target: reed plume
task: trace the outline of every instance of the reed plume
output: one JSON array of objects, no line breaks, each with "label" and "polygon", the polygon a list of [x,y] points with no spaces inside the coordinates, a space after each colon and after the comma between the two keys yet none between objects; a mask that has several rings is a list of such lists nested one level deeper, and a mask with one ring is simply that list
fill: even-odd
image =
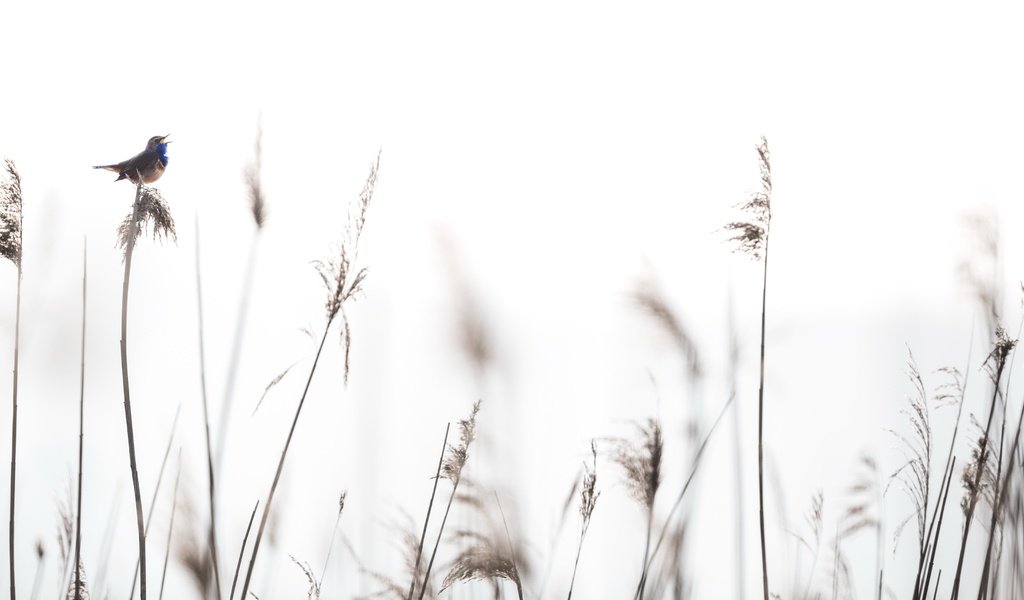
[{"label": "reed plume", "polygon": [[895,527],[894,537],[898,540],[905,526],[912,521],[916,526],[918,549],[918,566],[913,598],[917,598],[920,594],[921,578],[929,548],[927,527],[931,492],[932,432],[928,402],[925,385],[911,350],[907,348],[906,374],[914,389],[914,394],[907,397],[907,406],[901,411],[910,425],[911,435],[907,435],[891,430],[892,434],[900,440],[906,460],[890,475],[886,493],[892,484],[897,483],[910,500],[914,510]]},{"label": "reed plume", "polygon": [[418,599],[421,600],[429,586],[430,576],[451,507],[458,492],[459,485],[462,480],[462,471],[468,458],[468,449],[476,437],[476,422],[481,403],[479,400],[474,403],[470,414],[468,418],[460,420],[458,425],[460,440],[458,445],[449,445],[441,464],[440,475],[450,481],[453,485],[435,543],[423,577]]},{"label": "reed plume", "polygon": [[[873,457],[867,454],[862,454],[858,462],[857,478],[847,490],[850,502],[845,509],[840,523],[842,537],[849,537],[863,530],[874,529],[876,533],[876,586],[875,584],[876,600],[881,600],[884,584],[884,532],[883,517],[884,513],[883,492],[881,484],[878,464]],[[876,506],[875,511],[870,508]]]},{"label": "reed plume", "polygon": [[348,382],[351,335],[347,317],[344,313],[343,306],[362,292],[362,284],[367,274],[365,267],[353,271],[358,254],[358,245],[365,223],[368,209],[377,181],[380,153],[378,153],[354,208],[350,210],[348,220],[337,255],[324,261],[316,261],[315,265],[327,292],[325,304],[326,320],[322,337],[296,410],[278,462],[277,468],[264,505],[264,510],[255,539],[240,597],[247,600],[252,576],[261,543],[273,505],[273,499],[282,474],[287,454],[314,374],[331,326],[340,312],[343,326],[342,331],[344,351],[344,380]]},{"label": "reed plume", "polygon": [[976,448],[972,452],[972,459],[965,471],[963,482],[965,493],[963,505],[965,520],[956,572],[954,576],[952,600],[957,600],[960,586],[964,559],[975,508],[984,491],[983,480],[989,464],[991,451],[989,447],[992,422],[1000,393],[1001,380],[1008,358],[1016,344],[1017,340],[1010,339],[1005,330],[1000,326],[995,332],[993,347],[984,364],[993,386],[993,391],[987,421]]},{"label": "reed plume", "polygon": [[611,440],[611,458],[622,470],[627,490],[634,500],[644,509],[647,523],[641,574],[636,597],[642,600],[649,565],[648,561],[653,523],[655,498],[661,483],[662,476],[661,472],[664,444],[660,422],[650,417],[646,423],[634,423],[638,435],[636,439],[624,438],[615,438]]},{"label": "reed plume", "polygon": [[5,158],[3,179],[0,183],[0,256],[9,260],[17,267],[17,280],[14,353],[12,392],[11,453],[9,515],[9,584],[11,600],[16,600],[15,565],[15,531],[18,397],[22,271],[23,200],[20,175],[13,161]]},{"label": "reed plume", "polygon": [[447,442],[450,431],[450,421],[446,426],[446,430],[438,463],[428,507],[427,513],[425,517],[422,532],[417,547],[411,570],[412,576],[408,593],[405,597],[410,600],[414,594],[417,580],[420,574],[419,571],[421,557],[432,509],[436,495],[438,484],[441,478],[441,472],[444,462],[444,458],[448,447]]},{"label": "reed plume", "polygon": [[763,592],[763,600],[769,600],[769,590],[766,545],[765,539],[764,494],[764,445],[763,441],[765,354],[765,336],[768,257],[771,215],[772,178],[770,156],[767,140],[763,135],[760,142],[756,148],[759,160],[761,189],[738,207],[742,212],[746,213],[747,219],[726,224],[724,229],[732,234],[730,240],[736,244],[736,251],[745,254],[763,263],[760,356],[760,369],[758,399],[758,475],[759,519],[762,566]]},{"label": "reed plume", "polygon": [[89,600],[90,597],[88,589],[88,583],[84,571],[84,566],[80,562],[76,565],[75,572],[76,574],[69,587],[66,596],[67,600]]},{"label": "reed plume", "polygon": [[596,443],[591,441],[592,466],[583,465],[584,470],[580,494],[580,505],[579,510],[581,518],[581,526],[578,546],[568,593],[568,600],[571,600],[576,576],[584,539],[589,528],[593,512],[596,506],[596,502],[600,494],[596,489],[596,464],[597,454]]}]

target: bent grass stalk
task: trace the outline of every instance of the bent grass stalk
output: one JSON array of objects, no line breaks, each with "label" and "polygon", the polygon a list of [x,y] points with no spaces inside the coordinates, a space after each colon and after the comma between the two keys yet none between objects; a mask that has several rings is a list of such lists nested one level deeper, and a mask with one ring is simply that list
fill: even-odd
[{"label": "bent grass stalk", "polygon": [[243,559],[247,542],[256,513],[259,505],[258,499],[255,504],[252,512],[243,538],[235,571],[229,596],[229,600],[233,600],[238,577]]},{"label": "bent grass stalk", "polygon": [[326,320],[323,333],[279,459],[275,474],[264,505],[264,510],[256,536],[241,593],[242,600],[247,598],[258,553],[271,511],[273,501],[283,470],[288,451],[315,372],[331,326],[340,314],[343,323],[344,371],[345,382],[348,382],[351,338],[348,320],[343,309],[345,303],[357,297],[362,291],[362,284],[367,274],[366,267],[352,272],[352,266],[358,256],[358,244],[365,222],[368,206],[374,191],[378,173],[380,152],[372,165],[355,210],[350,212],[348,225],[337,256],[325,262],[319,261],[315,264],[328,293],[325,304]]},{"label": "bent grass stalk", "polygon": [[427,511],[412,570],[413,575],[408,594],[406,596],[407,600],[411,600],[414,593],[419,567],[421,557],[433,504],[435,499],[446,449],[447,449],[447,441],[450,431],[450,421],[446,426],[446,432],[444,438],[441,455],[440,455]]},{"label": "bent grass stalk", "polygon": [[1016,340],[1010,340],[1001,326],[996,332],[996,343],[986,362],[992,361],[990,373],[993,384],[993,391],[988,418],[983,435],[979,443],[978,460],[968,493],[964,527],[958,561],[953,583],[952,600],[957,600],[961,583],[962,571],[966,549],[975,509],[981,496],[980,487],[986,464],[988,460],[990,430],[1000,391],[1000,384],[1007,357],[1014,347]]},{"label": "bent grass stalk", "polygon": [[460,444],[456,446],[449,446],[442,467],[443,476],[454,484],[449,497],[445,511],[424,576],[418,599],[422,600],[426,590],[429,586],[429,579],[447,520],[461,480],[461,474],[468,456],[468,450],[475,438],[476,418],[480,408],[479,399],[473,406],[470,417],[459,422],[460,434]]}]

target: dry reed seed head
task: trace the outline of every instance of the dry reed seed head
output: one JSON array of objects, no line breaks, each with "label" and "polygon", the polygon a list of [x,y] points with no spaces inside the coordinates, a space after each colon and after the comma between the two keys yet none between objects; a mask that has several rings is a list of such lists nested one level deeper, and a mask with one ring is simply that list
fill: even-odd
[{"label": "dry reed seed head", "polygon": [[640,308],[647,312],[671,338],[686,360],[690,376],[698,379],[702,374],[702,369],[696,345],[683,326],[682,322],[668,304],[664,296],[652,281],[638,283],[633,292],[633,298]]},{"label": "dry reed seed head", "polygon": [[473,405],[469,418],[461,419],[458,424],[460,439],[459,445],[449,444],[442,463],[441,476],[454,483],[460,479],[462,470],[468,457],[468,448],[475,439],[476,421],[481,402],[477,400]]},{"label": "dry reed seed head", "polygon": [[997,385],[1008,357],[1017,343],[1016,339],[1010,339],[1005,329],[1001,326],[997,326],[995,332],[993,345],[993,349],[987,357],[984,364],[986,371],[993,382]]},{"label": "dry reed seed head", "polygon": [[736,207],[746,215],[747,219],[726,224],[723,228],[732,235],[729,240],[736,244],[734,251],[747,254],[755,260],[761,260],[763,250],[767,243],[770,228],[772,183],[770,156],[767,140],[763,135],[756,149],[759,160],[761,189]]},{"label": "dry reed seed head", "polygon": [[842,519],[842,536],[846,537],[866,528],[876,528],[880,527],[880,521],[872,511],[871,507],[877,504],[878,510],[882,510],[880,494],[880,483],[878,466],[874,458],[864,453],[859,460],[858,477],[848,489],[850,496],[850,503],[845,510]]},{"label": "dry reed seed head", "polygon": [[339,496],[338,507],[338,516],[340,517],[344,510],[347,496],[347,490],[343,490]]},{"label": "dry reed seed head", "polygon": [[932,434],[926,388],[911,350],[907,348],[906,374],[914,389],[914,394],[907,397],[907,405],[899,412],[906,417],[912,432],[910,436],[893,430],[888,431],[900,440],[906,461],[895,471],[891,474],[885,492],[894,482],[898,481],[903,492],[912,502],[914,509],[895,529],[894,536],[898,539],[904,527],[913,519],[918,533],[918,542],[923,546],[924,542],[927,513],[930,496],[932,441]]},{"label": "dry reed seed head", "polygon": [[442,583],[441,592],[446,591],[453,583],[496,578],[505,579],[521,586],[519,575],[514,562],[510,556],[499,549],[488,543],[474,546],[460,552],[453,562],[451,568]]},{"label": "dry reed seed head", "polygon": [[42,539],[37,539],[35,547],[35,551],[38,560],[42,560],[45,556],[45,547]]},{"label": "dry reed seed head", "polygon": [[89,594],[84,565],[79,560],[78,569],[78,578],[73,573],[67,593],[67,600],[89,600]]},{"label": "dry reed seed head", "polygon": [[73,499],[70,480],[66,499],[58,501],[57,543],[58,547],[61,573],[65,573],[73,555],[74,529],[74,522]]},{"label": "dry reed seed head", "polygon": [[297,560],[292,554],[288,555],[292,562],[300,568],[307,580],[308,585],[307,596],[307,600],[319,600],[321,591],[318,583],[313,571],[308,562],[303,563]]},{"label": "dry reed seed head", "polygon": [[611,459],[621,466],[624,473],[626,486],[631,496],[649,511],[653,508],[654,500],[661,482],[661,466],[663,454],[663,438],[660,423],[651,417],[645,424],[634,423],[639,434],[638,439],[616,438],[612,439]]},{"label": "dry reed seed head", "polygon": [[[137,219],[137,226],[134,232],[135,237],[132,243],[136,243],[144,230],[150,228],[154,240],[163,239],[177,240],[175,224],[168,204],[157,189],[142,186],[138,200]],[[118,228],[117,232],[120,247],[126,251],[132,230],[133,211],[128,213]]]},{"label": "dry reed seed head", "polygon": [[21,179],[14,162],[9,159],[4,159],[4,174],[0,183],[0,255],[20,267],[22,256],[22,237],[23,205],[21,185]]},{"label": "dry reed seed head", "polygon": [[990,327],[994,328],[1000,321],[998,303],[1002,296],[1000,280],[1000,240],[998,215],[994,212],[980,211],[967,215],[963,220],[973,244],[973,250],[958,264],[958,270],[962,279],[983,310]]},{"label": "dry reed seed head", "polygon": [[596,490],[596,460],[597,456],[596,443],[592,440],[591,444],[592,462],[592,467],[584,463],[584,475],[580,495],[580,512],[583,522],[583,527],[584,531],[588,528],[597,499],[601,493]]},{"label": "dry reed seed head", "polygon": [[962,401],[964,396],[964,391],[962,375],[958,369],[954,367],[943,367],[936,371],[947,376],[947,380],[936,388],[933,397],[933,401],[936,405],[941,407],[948,406],[954,406],[958,407]]},{"label": "dry reed seed head", "polygon": [[972,413],[970,419],[970,428],[973,433],[970,444],[970,460],[964,469],[961,479],[964,489],[964,495],[961,500],[961,506],[965,514],[980,500],[985,501],[990,507],[994,505],[994,492],[997,482],[997,458],[991,447],[991,440],[985,435],[985,429]]},{"label": "dry reed seed head", "polygon": [[369,271],[364,267],[352,272],[352,264],[358,256],[358,244],[366,219],[368,206],[372,198],[376,183],[380,156],[378,152],[356,206],[349,211],[348,219],[341,242],[336,251],[325,261],[314,261],[314,265],[325,287],[327,294],[325,308],[328,325],[341,313],[343,319],[342,342],[344,350],[344,382],[348,383],[350,368],[351,330],[347,318],[344,313],[344,305],[350,300],[354,300],[362,291],[362,285]]},{"label": "dry reed seed head", "polygon": [[253,161],[245,168],[244,175],[251,213],[258,231],[263,228],[266,217],[266,204],[262,186],[262,126],[258,126],[256,139],[254,145],[254,154]]}]

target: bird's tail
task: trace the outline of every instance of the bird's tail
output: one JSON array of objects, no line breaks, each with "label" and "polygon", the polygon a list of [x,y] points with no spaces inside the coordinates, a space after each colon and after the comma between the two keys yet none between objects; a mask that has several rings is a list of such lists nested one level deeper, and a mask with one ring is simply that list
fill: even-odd
[{"label": "bird's tail", "polygon": [[93,166],[94,169],[103,169],[116,172],[120,171],[119,165],[100,165],[98,166]]}]

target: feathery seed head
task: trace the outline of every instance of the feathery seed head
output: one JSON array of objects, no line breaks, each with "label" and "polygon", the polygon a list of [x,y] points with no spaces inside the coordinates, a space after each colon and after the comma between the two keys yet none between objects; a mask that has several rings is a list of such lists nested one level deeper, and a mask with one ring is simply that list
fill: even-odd
[{"label": "feathery seed head", "polygon": [[772,183],[770,155],[766,138],[762,136],[760,142],[756,148],[759,156],[761,189],[755,193],[745,202],[736,207],[746,214],[747,219],[728,223],[723,228],[733,236],[728,239],[736,244],[735,251],[747,254],[755,260],[761,260],[763,249],[767,246],[771,219],[771,205]]},{"label": "feathery seed head", "polygon": [[627,488],[631,496],[648,510],[652,510],[655,497],[661,482],[661,467],[663,452],[663,438],[660,423],[651,417],[646,424],[634,423],[639,434],[639,439],[616,438],[611,440],[613,445],[611,457],[623,470]]},{"label": "feathery seed head", "polygon": [[254,146],[254,154],[253,161],[245,168],[244,177],[247,190],[251,213],[258,231],[262,229],[266,218],[266,204],[262,186],[262,125],[257,128],[257,134]]},{"label": "feathery seed head", "polygon": [[[129,241],[135,245],[145,228],[150,228],[154,240],[160,239],[177,241],[175,224],[168,205],[159,190],[141,185],[136,202],[138,208],[129,213],[118,227],[117,233],[120,246],[126,253]],[[137,220],[134,229],[132,222],[133,214]],[[134,233],[134,239],[129,239]]]},{"label": "feathery seed head", "polygon": [[460,479],[462,470],[468,457],[468,448],[475,439],[476,420],[480,409],[480,401],[478,400],[474,403],[469,418],[459,420],[460,441],[458,445],[449,445],[442,463],[441,473],[443,477],[454,483]]},{"label": "feathery seed head", "polygon": [[14,162],[5,158],[3,179],[0,183],[0,257],[6,258],[16,265],[20,267],[22,255],[22,224],[23,220],[21,180]]},{"label": "feathery seed head", "polygon": [[367,269],[363,268],[353,271],[352,266],[358,255],[358,245],[365,223],[368,207],[373,195],[378,175],[380,152],[378,152],[375,162],[371,164],[370,171],[355,207],[349,212],[348,219],[341,241],[333,255],[326,260],[313,263],[325,287],[327,294],[325,307],[328,326],[340,312],[343,320],[342,338],[344,349],[344,379],[347,384],[349,373],[349,360],[351,344],[350,328],[343,309],[347,301],[354,300],[362,291],[362,284],[367,275]]}]

